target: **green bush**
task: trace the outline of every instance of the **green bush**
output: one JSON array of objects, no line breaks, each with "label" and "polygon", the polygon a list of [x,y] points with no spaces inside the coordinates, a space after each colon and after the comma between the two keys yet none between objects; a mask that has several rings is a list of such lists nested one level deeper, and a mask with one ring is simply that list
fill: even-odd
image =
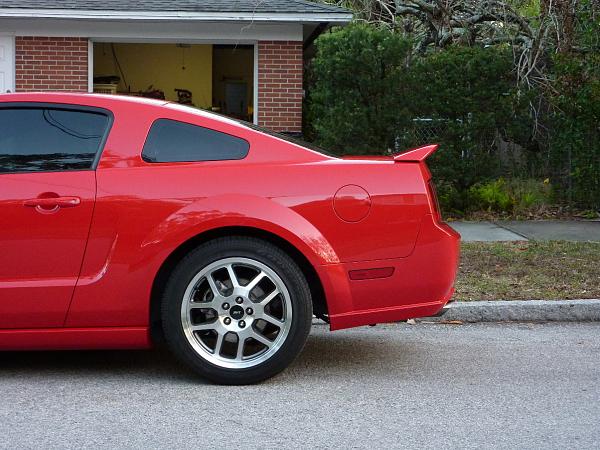
[{"label": "green bush", "polygon": [[[502,173],[500,162],[496,149],[496,143],[499,137],[509,140],[521,139],[526,134],[527,112],[523,105],[518,103],[514,94],[514,76],[512,72],[512,55],[508,48],[454,47],[417,59],[411,66],[407,78],[407,89],[410,95],[404,99],[413,117],[432,118],[440,124],[427,138],[442,145],[429,163],[436,180],[452,183],[458,190],[463,191],[482,179],[497,177]],[[405,139],[402,147],[409,147],[415,144]]]},{"label": "green bush", "polygon": [[494,181],[483,183],[478,183],[469,188],[467,196],[468,202],[467,211],[471,212],[481,210],[485,211],[512,214],[525,214],[536,210],[552,203],[552,188],[548,180],[541,181],[532,179],[508,179],[500,178]]},{"label": "green bush", "polygon": [[317,55],[312,62],[308,77],[310,85],[308,101],[308,119],[312,136],[319,145],[339,154],[371,154],[383,153],[394,146],[398,126],[406,112],[401,101],[403,94],[403,76],[411,45],[410,41],[386,30],[363,24],[355,24],[321,35],[317,41]]},{"label": "green bush", "polygon": [[456,186],[448,182],[437,180],[435,181],[436,191],[440,206],[445,216],[463,216],[465,209],[465,205],[467,204],[466,197],[463,191],[459,191]]},{"label": "green bush", "polygon": [[481,184],[481,183],[476,184],[469,188],[468,195],[470,206],[473,209],[502,212],[509,212],[513,210],[514,204],[513,200],[507,191],[505,182],[502,178],[495,181]]},{"label": "green bush", "polygon": [[577,55],[559,55],[554,58],[554,69],[558,94],[552,98],[556,111],[549,121],[551,129],[548,155],[549,171],[561,186],[559,198],[564,202],[581,207],[600,209],[600,51],[589,54]]},{"label": "green bush", "polygon": [[554,191],[549,179],[546,179],[542,181],[533,179],[520,179],[512,178],[506,180],[507,189],[514,201],[515,209],[515,213],[524,213],[542,207],[548,206],[554,202]]},{"label": "green bush", "polygon": [[[307,134],[320,145],[338,154],[379,154],[407,149],[423,144],[436,142],[441,144],[440,149],[429,161],[437,183],[462,192],[480,180],[501,176],[499,161],[495,153],[495,143],[500,136],[506,139],[520,137],[527,128],[526,114],[515,100],[511,53],[508,48],[456,47],[419,57],[410,56],[411,42],[396,33],[364,24],[354,24],[323,35],[316,42],[316,54],[308,72],[309,92],[307,103],[309,129]],[[453,201],[457,209],[464,207],[465,201],[458,196]]]}]

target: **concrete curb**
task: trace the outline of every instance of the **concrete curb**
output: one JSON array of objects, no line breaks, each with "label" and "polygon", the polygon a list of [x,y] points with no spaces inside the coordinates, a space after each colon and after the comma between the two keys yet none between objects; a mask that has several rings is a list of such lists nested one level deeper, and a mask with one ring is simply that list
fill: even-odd
[{"label": "concrete curb", "polygon": [[536,300],[514,301],[487,301],[455,302],[449,305],[446,313],[439,317],[429,317],[417,319],[417,321],[438,322],[458,321],[465,322],[548,322],[557,321],[570,322],[579,321],[583,322],[600,321],[600,299],[586,299],[584,300]]}]

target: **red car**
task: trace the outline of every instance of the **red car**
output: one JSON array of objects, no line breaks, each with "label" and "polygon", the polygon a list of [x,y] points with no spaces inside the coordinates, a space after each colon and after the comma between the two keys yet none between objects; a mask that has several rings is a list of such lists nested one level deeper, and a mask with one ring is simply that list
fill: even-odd
[{"label": "red car", "polygon": [[328,321],[332,330],[437,314],[452,296],[459,250],[459,236],[441,220],[425,159],[437,146],[424,147],[395,156],[336,158],[247,124],[191,108],[159,101],[89,94],[33,93],[0,95],[0,350],[124,349],[147,348],[162,338],[176,355],[203,376],[218,383],[234,384],[258,382],[280,372],[300,353],[309,332],[313,315]]}]

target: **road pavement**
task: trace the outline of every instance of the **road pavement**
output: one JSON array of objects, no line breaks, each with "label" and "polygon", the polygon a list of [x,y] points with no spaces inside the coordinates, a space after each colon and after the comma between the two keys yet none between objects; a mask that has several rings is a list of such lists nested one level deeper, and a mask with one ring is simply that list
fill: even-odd
[{"label": "road pavement", "polygon": [[0,448],[152,448],[394,448],[600,448],[600,323],[490,324],[465,325],[407,324],[377,326],[329,333],[325,326],[315,326],[304,353],[284,374],[257,386],[228,387],[205,384],[179,365],[163,350],[132,352],[0,353]]}]

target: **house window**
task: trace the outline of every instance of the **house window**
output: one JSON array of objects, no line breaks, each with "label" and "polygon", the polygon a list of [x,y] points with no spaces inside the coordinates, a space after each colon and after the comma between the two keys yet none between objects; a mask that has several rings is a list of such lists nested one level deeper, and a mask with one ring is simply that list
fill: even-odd
[{"label": "house window", "polygon": [[142,152],[143,159],[148,162],[186,162],[228,160],[237,160],[245,158],[249,150],[249,144],[246,140],[224,133],[202,127],[168,119],[158,119],[153,124],[150,130]]}]

